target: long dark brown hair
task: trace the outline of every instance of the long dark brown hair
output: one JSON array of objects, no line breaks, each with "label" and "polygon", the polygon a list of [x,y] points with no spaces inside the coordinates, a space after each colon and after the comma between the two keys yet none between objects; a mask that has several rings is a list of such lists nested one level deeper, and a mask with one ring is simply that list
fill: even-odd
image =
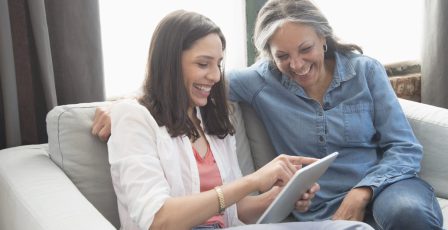
[{"label": "long dark brown hair", "polygon": [[[194,140],[199,139],[199,134],[193,123],[188,117],[187,112],[190,102],[184,83],[183,78],[181,59],[183,51],[187,50],[193,46],[196,41],[208,35],[213,33],[218,35],[222,43],[223,51],[227,43],[219,27],[208,18],[200,14],[182,10],[178,10],[171,13],[164,17],[157,27],[152,37],[147,61],[145,81],[143,87],[143,96],[139,98],[139,102],[147,108],[156,120],[159,126],[165,126],[172,137],[185,135]],[[236,132],[230,121],[229,114],[229,107],[226,96],[226,83],[224,79],[224,69],[222,68],[220,81],[213,86],[206,105],[200,108],[205,133],[223,138],[229,134],[232,135]]]}]

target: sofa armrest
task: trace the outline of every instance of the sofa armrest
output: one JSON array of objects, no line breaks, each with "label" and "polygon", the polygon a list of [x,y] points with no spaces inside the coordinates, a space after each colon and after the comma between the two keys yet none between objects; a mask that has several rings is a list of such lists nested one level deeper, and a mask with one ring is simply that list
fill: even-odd
[{"label": "sofa armrest", "polygon": [[448,109],[438,107],[403,99],[399,99],[400,103],[407,118],[410,123],[417,138],[422,145],[424,151],[420,176],[430,183],[433,186],[438,197],[448,199],[448,166],[448,140]]},{"label": "sofa armrest", "polygon": [[79,191],[64,173],[49,159],[47,143],[42,145],[30,145],[0,150],[0,229],[16,230],[57,230],[64,229],[68,230],[91,229],[115,229],[93,206]]}]

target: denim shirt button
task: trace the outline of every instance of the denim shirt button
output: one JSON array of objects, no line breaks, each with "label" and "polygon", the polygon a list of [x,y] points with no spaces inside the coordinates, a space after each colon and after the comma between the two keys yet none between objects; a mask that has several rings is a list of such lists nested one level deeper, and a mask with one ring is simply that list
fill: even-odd
[{"label": "denim shirt button", "polygon": [[331,103],[327,102],[326,103],[325,102],[323,106],[324,110],[326,110],[330,109],[330,104]]},{"label": "denim shirt button", "polygon": [[325,139],[324,138],[322,135],[320,137],[319,135],[319,140],[322,144],[323,143]]},{"label": "denim shirt button", "polygon": [[319,111],[318,114],[318,116],[323,116],[323,112],[321,111]]}]

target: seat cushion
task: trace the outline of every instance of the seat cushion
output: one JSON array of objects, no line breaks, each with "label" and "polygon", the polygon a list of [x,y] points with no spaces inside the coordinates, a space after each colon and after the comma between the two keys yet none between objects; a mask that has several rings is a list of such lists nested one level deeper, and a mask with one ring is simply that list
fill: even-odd
[{"label": "seat cushion", "polygon": [[119,221],[116,197],[112,184],[108,159],[107,144],[90,133],[96,107],[101,106],[106,106],[110,102],[101,102],[99,103],[90,103],[58,106],[51,110],[46,116],[50,157],[66,174],[80,191],[115,227],[119,228]]}]

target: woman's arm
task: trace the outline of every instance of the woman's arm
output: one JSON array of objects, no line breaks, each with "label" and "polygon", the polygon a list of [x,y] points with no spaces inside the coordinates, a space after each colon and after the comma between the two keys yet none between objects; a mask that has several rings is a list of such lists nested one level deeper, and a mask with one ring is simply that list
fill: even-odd
[{"label": "woman's arm", "polygon": [[[214,189],[197,194],[181,197],[174,197],[167,199],[161,209],[156,214],[153,223],[150,228],[151,230],[160,229],[190,229],[193,227],[203,223],[211,217],[218,214],[220,206],[217,193]],[[231,183],[221,186],[222,191],[224,196],[224,200],[227,207],[235,203],[252,192],[256,190],[255,182],[248,176],[239,179]]]},{"label": "woman's arm", "polygon": [[[242,211],[244,219],[252,219],[249,223],[254,221],[274,198],[278,194],[279,190],[271,189],[275,185],[282,186],[286,184],[296,171],[303,164],[310,164],[317,159],[294,156],[280,155],[264,166],[255,172],[230,183],[221,186],[226,206],[227,207],[238,202],[238,212]],[[212,190],[198,194],[181,197],[171,198],[167,199],[162,207],[155,216],[154,221],[150,229],[189,229],[204,222],[212,216],[218,214],[219,210],[219,204],[217,192]],[[252,197],[246,195],[256,191],[269,191],[261,195]],[[260,204],[256,202],[263,202]]]},{"label": "woman's arm", "polygon": [[420,168],[420,162],[422,158],[422,148],[415,136],[410,125],[407,120],[404,113],[392,88],[384,68],[382,64],[375,60],[371,65],[368,73],[366,77],[371,96],[373,100],[373,122],[378,138],[378,147],[381,158],[379,160],[378,164],[371,168],[365,177],[358,183],[356,187],[369,187],[372,191],[373,199],[386,186],[395,182],[401,180],[415,176]]}]

